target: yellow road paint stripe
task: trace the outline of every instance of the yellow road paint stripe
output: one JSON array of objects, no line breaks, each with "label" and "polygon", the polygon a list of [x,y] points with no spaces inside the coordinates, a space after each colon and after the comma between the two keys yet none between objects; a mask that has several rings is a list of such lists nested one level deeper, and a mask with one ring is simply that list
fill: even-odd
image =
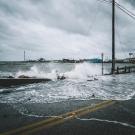
[{"label": "yellow road paint stripe", "polygon": [[72,119],[76,117],[76,116],[80,116],[93,112],[106,107],[115,103],[116,103],[116,101],[108,100],[109,101],[104,101],[100,103],[96,104],[92,106],[84,107],[80,109],[70,112],[60,115],[59,116],[55,118],[51,118],[39,121],[40,122],[36,122],[30,125],[25,126],[14,130],[8,131],[10,132],[6,132],[2,134],[0,134],[1,135],[11,135],[19,133],[17,134],[21,135],[19,134],[26,135],[31,134],[35,132],[39,131],[45,128],[51,127],[52,126],[57,125],[64,122]]}]

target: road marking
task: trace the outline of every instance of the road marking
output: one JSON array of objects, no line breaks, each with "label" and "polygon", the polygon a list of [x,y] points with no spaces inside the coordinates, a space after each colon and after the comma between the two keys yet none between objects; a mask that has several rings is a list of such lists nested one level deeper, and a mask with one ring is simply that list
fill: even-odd
[{"label": "road marking", "polygon": [[32,124],[24,126],[25,127],[21,127],[17,129],[16,129],[0,134],[1,135],[12,135],[16,134],[23,135],[27,135],[32,134],[36,132],[40,131],[46,128],[60,124],[69,120],[71,120],[77,117],[79,117],[86,114],[94,112],[100,109],[104,108],[113,104],[117,102],[116,101],[110,100],[106,101],[104,101],[100,103],[96,104],[92,106],[83,107],[83,108],[75,110],[76,111],[73,111],[60,115],[59,116],[55,118],[51,118],[39,121],[40,122],[36,122]]}]

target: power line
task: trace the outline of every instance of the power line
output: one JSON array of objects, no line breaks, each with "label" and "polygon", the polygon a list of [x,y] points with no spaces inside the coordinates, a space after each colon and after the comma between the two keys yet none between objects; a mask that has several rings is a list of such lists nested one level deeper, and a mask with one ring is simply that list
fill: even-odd
[{"label": "power line", "polygon": [[[135,20],[135,14],[134,13],[130,11],[126,8],[117,2],[115,2],[116,7],[120,9],[122,11],[133,19]],[[111,3],[112,5],[112,1],[108,0],[97,0],[101,2]]]},{"label": "power line", "polygon": [[102,2],[111,3],[111,1],[109,0],[98,0],[96,1]]},{"label": "power line", "polygon": [[128,9],[121,5],[117,2],[115,2],[116,4],[128,12],[132,15],[135,16],[135,14],[128,10]]},{"label": "power line", "polygon": [[134,13],[130,14],[132,13],[126,11],[126,10],[119,5],[116,4],[117,7],[129,16],[133,19],[135,20],[135,15],[131,15]]}]

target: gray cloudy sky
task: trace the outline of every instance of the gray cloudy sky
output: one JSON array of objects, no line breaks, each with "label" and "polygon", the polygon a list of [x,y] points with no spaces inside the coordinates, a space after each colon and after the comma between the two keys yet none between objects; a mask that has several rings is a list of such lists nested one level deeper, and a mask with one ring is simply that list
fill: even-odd
[{"label": "gray cloudy sky", "polygon": [[[104,52],[107,57],[111,57],[111,5],[97,0],[0,0],[0,60],[23,60],[23,50],[26,50],[27,59],[36,59],[40,57],[43,57],[47,59],[76,58],[89,58],[96,57],[100,56],[101,52]],[[135,20],[129,17],[117,8],[117,28],[116,41],[117,57],[128,56],[128,52],[135,51]],[[135,0],[116,0],[123,6],[135,13]]]}]

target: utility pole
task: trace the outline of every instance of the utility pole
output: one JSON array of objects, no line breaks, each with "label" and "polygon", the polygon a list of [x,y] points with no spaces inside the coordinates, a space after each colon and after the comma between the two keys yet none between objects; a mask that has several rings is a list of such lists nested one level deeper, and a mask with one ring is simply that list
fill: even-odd
[{"label": "utility pole", "polygon": [[115,0],[112,0],[112,74],[114,74],[115,70]]},{"label": "utility pole", "polygon": [[101,54],[102,64],[102,75],[104,75],[104,53]]},{"label": "utility pole", "polygon": [[26,60],[25,55],[25,50],[24,53],[24,62]]}]

